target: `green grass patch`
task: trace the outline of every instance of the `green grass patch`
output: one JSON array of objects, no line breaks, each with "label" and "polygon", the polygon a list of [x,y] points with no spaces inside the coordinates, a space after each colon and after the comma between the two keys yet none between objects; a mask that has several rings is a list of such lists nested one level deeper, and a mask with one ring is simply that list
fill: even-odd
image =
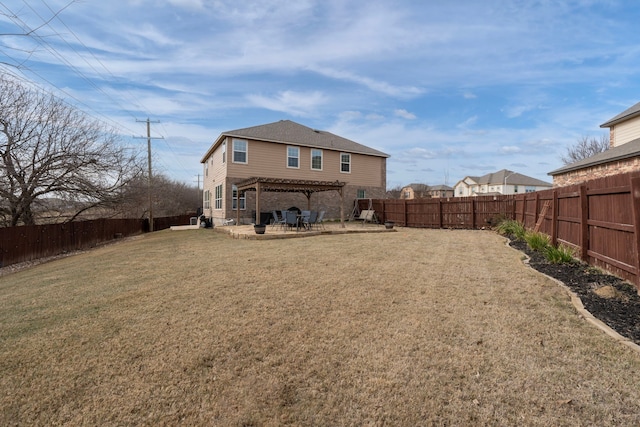
[{"label": "green grass patch", "polygon": [[522,224],[515,220],[509,219],[502,221],[497,225],[495,229],[499,234],[512,237],[517,240],[523,240],[526,234],[526,230]]},{"label": "green grass patch", "polygon": [[558,247],[548,246],[545,251],[545,256],[548,261],[555,264],[571,263],[575,261],[575,255],[573,249],[567,246],[563,245],[559,245]]}]

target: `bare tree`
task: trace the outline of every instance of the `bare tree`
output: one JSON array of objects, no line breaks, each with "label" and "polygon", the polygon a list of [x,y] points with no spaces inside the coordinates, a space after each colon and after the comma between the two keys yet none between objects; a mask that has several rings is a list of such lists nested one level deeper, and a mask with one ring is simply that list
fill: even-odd
[{"label": "bare tree", "polygon": [[403,187],[402,185],[396,185],[395,187],[388,189],[387,189],[385,198],[389,199],[399,199],[401,196],[401,191]]},{"label": "bare tree", "polygon": [[609,149],[610,145],[609,137],[603,134],[600,138],[583,136],[577,140],[575,144],[567,148],[566,154],[561,157],[562,162],[566,165],[591,157],[596,154],[603,152]]},{"label": "bare tree", "polygon": [[34,89],[21,82],[0,75],[0,212],[8,219],[9,225],[36,223],[33,209],[37,201],[45,197],[63,200],[76,208],[71,220],[85,210],[98,206],[107,206],[117,202],[120,188],[141,172],[136,155],[122,145],[116,133],[98,121],[91,118],[56,97]]},{"label": "bare tree", "polygon": [[[155,173],[152,179],[151,190],[154,216],[168,216],[181,215],[189,213],[195,213],[202,202],[201,197],[201,190],[194,186],[190,186],[178,181],[174,181],[163,175]],[[140,176],[126,184],[121,191],[121,200],[115,208],[118,216],[129,218],[144,218],[148,216],[149,185],[146,176]]]}]

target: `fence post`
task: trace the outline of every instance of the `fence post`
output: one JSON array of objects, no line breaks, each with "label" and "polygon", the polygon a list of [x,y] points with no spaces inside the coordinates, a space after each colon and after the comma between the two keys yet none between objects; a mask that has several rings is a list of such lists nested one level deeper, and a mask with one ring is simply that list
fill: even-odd
[{"label": "fence post", "polygon": [[472,230],[476,229],[476,200],[474,199],[472,199],[471,208],[471,228]]},{"label": "fence post", "polygon": [[404,221],[404,226],[409,226],[408,221],[407,203],[407,199],[404,199],[403,202],[403,207],[404,213],[403,211]]},{"label": "fence post", "polygon": [[551,243],[554,247],[557,246],[557,240],[558,218],[558,195],[557,190],[552,190],[552,215],[551,221],[552,219],[551,230]]},{"label": "fence post", "polygon": [[439,229],[442,229],[443,227],[443,204],[441,199],[438,199],[438,221]]},{"label": "fence post", "polygon": [[588,210],[588,199],[587,190],[585,185],[581,185],[579,192],[580,196],[581,212],[580,228],[581,228],[580,244],[581,248],[580,252],[581,260],[588,261],[588,254],[589,246],[588,231],[589,233],[588,224],[589,213]]},{"label": "fence post", "polygon": [[632,204],[634,225],[634,240],[635,252],[634,256],[635,278],[635,283],[637,288],[640,289],[640,174],[633,173],[630,178],[630,195]]}]

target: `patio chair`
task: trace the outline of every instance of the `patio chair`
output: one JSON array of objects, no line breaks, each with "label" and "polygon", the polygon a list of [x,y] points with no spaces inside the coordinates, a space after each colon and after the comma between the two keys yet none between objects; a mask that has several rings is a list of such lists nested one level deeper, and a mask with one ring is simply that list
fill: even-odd
[{"label": "patio chair", "polygon": [[292,228],[294,227],[298,228],[298,219],[297,212],[295,211],[284,211],[286,212],[285,223],[285,229],[288,228]]},{"label": "patio chair", "polygon": [[324,209],[323,211],[320,211],[316,219],[315,224],[316,228],[320,228],[325,229],[325,227],[323,223],[323,220],[325,213]]},{"label": "patio chair", "polygon": [[312,230],[312,228],[317,219],[318,214],[317,211],[311,211],[309,215],[310,216],[303,216],[302,218],[304,227],[308,229],[308,230]]},{"label": "patio chair", "polygon": [[279,218],[278,214],[276,210],[273,210],[272,213],[273,217],[272,222],[272,228],[274,228],[279,225],[280,227],[284,227],[286,220],[286,218],[285,217]]}]

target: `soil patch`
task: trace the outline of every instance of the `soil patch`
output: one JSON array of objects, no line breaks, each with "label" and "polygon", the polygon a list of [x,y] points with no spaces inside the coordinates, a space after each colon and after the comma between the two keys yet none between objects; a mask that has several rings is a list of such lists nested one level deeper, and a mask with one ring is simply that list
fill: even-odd
[{"label": "soil patch", "polygon": [[536,270],[541,272],[562,282],[581,299],[584,307],[595,317],[603,322],[623,336],[640,345],[640,298],[635,287],[627,281],[580,262],[560,264],[552,264],[539,252],[531,250],[526,242],[511,240],[510,245],[528,255],[530,259],[529,264]]}]

